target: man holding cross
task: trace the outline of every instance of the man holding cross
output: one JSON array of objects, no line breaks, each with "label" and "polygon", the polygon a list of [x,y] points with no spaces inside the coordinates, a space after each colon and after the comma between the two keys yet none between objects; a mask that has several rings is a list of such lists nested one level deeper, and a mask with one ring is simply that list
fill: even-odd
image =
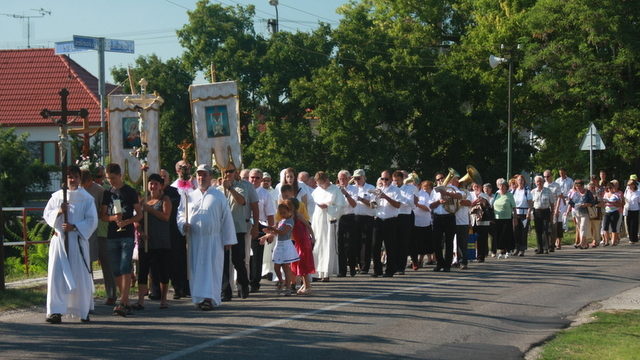
[{"label": "man holding cross", "polygon": [[93,300],[92,296],[94,289],[91,273],[89,253],[89,238],[97,228],[98,219],[93,197],[80,187],[80,170],[79,166],[71,165],[67,171],[68,201],[64,203],[63,190],[59,190],[53,194],[46,207],[43,216],[48,225],[55,229],[55,234],[50,241],[48,271],[47,294],[47,316],[46,321],[53,324],[61,323],[62,314],[78,317],[84,322],[89,322],[89,313]]}]

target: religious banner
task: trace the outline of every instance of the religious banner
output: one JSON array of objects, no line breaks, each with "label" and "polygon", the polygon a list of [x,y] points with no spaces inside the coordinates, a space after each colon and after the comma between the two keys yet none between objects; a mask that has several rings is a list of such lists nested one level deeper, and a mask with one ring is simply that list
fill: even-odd
[{"label": "religious banner", "polygon": [[[129,105],[124,101],[141,95],[110,95],[108,99],[109,119],[109,149],[110,161],[121,166],[124,177],[136,183],[142,180],[142,173],[140,160],[135,155],[135,150],[142,148],[141,129],[147,140],[147,161],[150,173],[159,173],[160,169],[159,144],[159,108],[161,103],[152,104],[146,111],[139,106]],[[139,121],[142,115],[144,121]]]},{"label": "religious banner", "polygon": [[191,85],[189,89],[191,104],[196,157],[197,164],[210,164],[218,166],[222,170],[228,168],[231,163],[240,168],[242,164],[240,137],[239,106],[237,84],[233,81],[199,85]]}]

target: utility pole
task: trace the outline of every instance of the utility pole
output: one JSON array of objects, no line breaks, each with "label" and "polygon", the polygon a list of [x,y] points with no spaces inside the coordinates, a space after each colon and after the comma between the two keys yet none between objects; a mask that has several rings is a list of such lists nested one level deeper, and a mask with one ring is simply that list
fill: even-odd
[{"label": "utility pole", "polygon": [[27,48],[30,48],[31,28],[30,24],[30,20],[33,18],[41,18],[47,15],[51,15],[51,11],[41,8],[39,9],[30,9],[39,13],[39,15],[26,15],[14,14],[0,13],[0,15],[4,15],[10,17],[21,19],[26,19],[27,21],[27,40],[28,44]]}]

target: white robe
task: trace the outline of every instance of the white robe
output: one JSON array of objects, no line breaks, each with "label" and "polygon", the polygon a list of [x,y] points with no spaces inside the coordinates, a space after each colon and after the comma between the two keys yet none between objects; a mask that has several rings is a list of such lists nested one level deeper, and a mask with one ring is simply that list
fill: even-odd
[{"label": "white robe", "polygon": [[[332,184],[326,189],[322,189],[319,185],[311,194],[316,204],[312,220],[312,227],[316,240],[313,252],[314,260],[318,277],[327,277],[338,273],[337,237],[338,231],[338,221],[344,210],[347,205],[346,199],[337,186]],[[329,206],[326,208],[320,208],[317,204],[324,204]]]},{"label": "white robe", "polygon": [[224,260],[224,246],[236,244],[237,240],[231,212],[226,197],[217,189],[210,187],[204,194],[198,188],[188,194],[189,210],[188,222],[185,216],[185,205],[183,196],[178,212],[177,221],[179,230],[184,234],[183,227],[187,222],[192,226],[188,236],[190,288],[193,303],[199,303],[207,298],[212,299],[215,305],[221,305],[221,290]]},{"label": "white robe", "polygon": [[88,239],[98,226],[98,219],[93,197],[83,189],[79,188],[78,190],[69,190],[67,193],[69,205],[68,212],[68,223],[77,226],[77,231],[68,231],[68,240],[69,254],[65,253],[63,224],[64,216],[58,212],[63,201],[63,193],[61,189],[52,195],[46,206],[43,216],[48,225],[54,228],[56,232],[51,239],[49,249],[47,292],[47,315],[58,313],[86,319],[93,303],[94,286],[90,271],[90,253]]}]

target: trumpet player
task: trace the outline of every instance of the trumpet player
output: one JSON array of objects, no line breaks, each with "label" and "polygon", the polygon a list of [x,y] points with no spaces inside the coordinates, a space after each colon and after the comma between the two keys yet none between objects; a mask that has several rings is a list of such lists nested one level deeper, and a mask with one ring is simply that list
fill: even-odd
[{"label": "trumpet player", "polygon": [[[433,195],[430,203],[430,207],[434,216],[433,221],[433,234],[436,244],[435,249],[437,264],[433,271],[440,271],[449,272],[453,258],[453,240],[456,233],[456,211],[450,206],[444,207],[453,201],[463,199],[463,193],[456,187],[452,184],[458,184],[459,174],[451,173],[453,177],[448,185],[439,187],[433,191]],[[443,257],[442,249],[443,243],[442,239],[444,239],[445,252]]]},{"label": "trumpet player", "polygon": [[[373,236],[373,250],[374,272],[373,277],[381,276],[386,277],[392,277],[396,271],[396,267],[398,263],[398,249],[396,235],[396,227],[398,211],[401,204],[399,200],[401,196],[400,191],[396,186],[391,183],[391,172],[386,170],[381,173],[380,181],[382,185],[375,194],[379,196],[378,205],[376,209],[376,217],[374,221]],[[381,249],[383,241],[385,246],[387,257],[386,268],[384,274],[382,272]]]},{"label": "trumpet player", "polygon": [[[395,186],[399,188],[401,195],[399,199],[401,203],[399,210],[398,208],[397,226],[396,228],[397,232],[398,254],[397,258],[396,271],[399,275],[404,275],[404,270],[407,265],[407,257],[409,254],[410,243],[412,238],[412,233],[414,222],[414,215],[413,211],[416,198],[415,194],[418,192],[417,187],[410,183],[404,183],[406,177],[404,172],[398,170],[393,173],[393,182]],[[413,270],[419,269],[417,263],[412,263]]]},{"label": "trumpet player", "polygon": [[366,183],[366,175],[364,169],[358,169],[354,171],[352,179],[355,184],[349,188],[353,192],[352,195],[356,201],[356,207],[353,209],[355,214],[353,232],[353,243],[357,248],[359,260],[359,267],[362,274],[367,274],[370,268],[372,249],[372,241],[374,218],[376,212],[373,206],[374,204],[372,191],[376,191],[373,185]]}]

